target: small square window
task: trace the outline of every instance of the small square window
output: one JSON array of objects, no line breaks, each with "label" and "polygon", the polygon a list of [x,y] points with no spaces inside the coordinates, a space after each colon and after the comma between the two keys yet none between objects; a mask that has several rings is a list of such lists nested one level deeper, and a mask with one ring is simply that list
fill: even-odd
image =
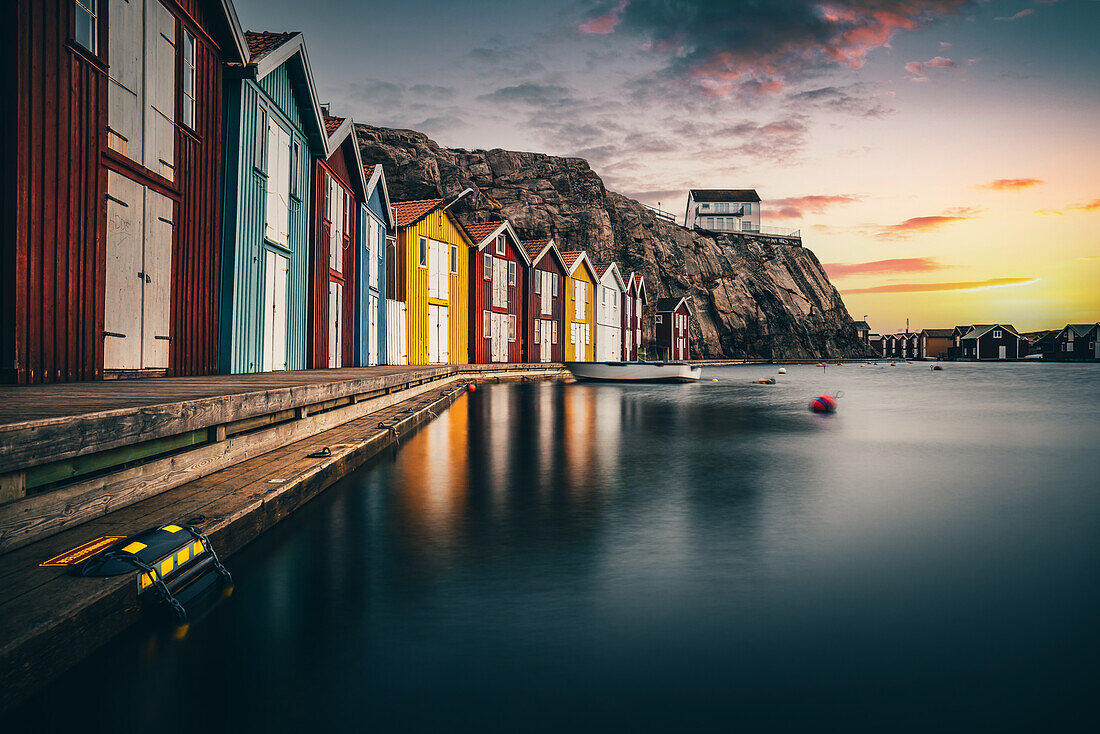
[{"label": "small square window", "polygon": [[655,323],[658,324],[663,324],[663,315],[659,314],[658,314],[656,315],[655,316]]},{"label": "small square window", "polygon": [[515,286],[517,282],[517,263],[510,261],[508,263],[508,286]]},{"label": "small square window", "polygon": [[419,267],[423,268],[427,268],[428,252],[428,242],[426,238],[422,237],[419,240]]},{"label": "small square window", "polygon": [[994,330],[993,334],[993,338],[1001,338],[1002,336],[1002,331],[1000,330]]},{"label": "small square window", "polygon": [[496,237],[496,254],[501,255],[506,255],[506,239],[503,234]]},{"label": "small square window", "polygon": [[458,247],[454,245],[451,245],[450,250],[450,272],[455,275],[458,271]]}]

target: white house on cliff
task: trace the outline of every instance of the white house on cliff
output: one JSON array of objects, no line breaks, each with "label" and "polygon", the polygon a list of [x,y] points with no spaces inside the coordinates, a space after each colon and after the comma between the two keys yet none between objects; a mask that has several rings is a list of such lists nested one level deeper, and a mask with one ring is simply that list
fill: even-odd
[{"label": "white house on cliff", "polygon": [[691,189],[689,193],[685,218],[685,227],[691,229],[697,228],[718,232],[759,232],[761,199],[755,189]]}]

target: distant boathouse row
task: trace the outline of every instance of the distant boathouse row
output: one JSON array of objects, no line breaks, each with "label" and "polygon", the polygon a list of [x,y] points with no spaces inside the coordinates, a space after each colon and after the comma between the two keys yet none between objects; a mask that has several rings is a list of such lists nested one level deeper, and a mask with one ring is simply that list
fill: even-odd
[{"label": "distant boathouse row", "polygon": [[468,192],[425,201],[391,202],[380,162],[362,159],[352,119],[335,116],[320,104],[303,35],[295,32],[245,32],[229,0],[16,0],[6,8],[6,21],[13,30],[17,81],[7,107],[14,134],[5,138],[4,200],[0,340],[0,374],[6,382],[37,383],[133,376],[180,376],[362,366],[637,359],[645,343],[655,348],[650,356],[684,358],[688,353],[687,336],[646,339],[645,309],[649,302],[642,276],[549,239],[524,239],[508,221],[463,222],[452,209]]}]

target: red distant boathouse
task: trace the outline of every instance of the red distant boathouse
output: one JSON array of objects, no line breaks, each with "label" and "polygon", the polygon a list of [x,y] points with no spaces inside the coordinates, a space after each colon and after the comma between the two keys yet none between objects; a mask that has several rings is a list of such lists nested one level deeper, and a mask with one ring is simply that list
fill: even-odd
[{"label": "red distant boathouse", "polygon": [[485,364],[495,362],[524,362],[526,338],[524,331],[524,316],[526,312],[526,285],[530,259],[515,232],[507,221],[463,225],[475,245],[471,252],[469,360],[471,364]]}]

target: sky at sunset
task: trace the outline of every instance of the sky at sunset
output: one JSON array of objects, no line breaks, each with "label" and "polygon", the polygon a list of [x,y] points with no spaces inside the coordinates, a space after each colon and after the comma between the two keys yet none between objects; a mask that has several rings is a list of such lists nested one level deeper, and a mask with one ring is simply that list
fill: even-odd
[{"label": "sky at sunset", "polygon": [[999,322],[1030,330],[1100,320],[1100,4],[1094,0],[850,0],[840,1],[572,0],[384,3],[283,0],[235,0],[246,30],[303,30],[320,96],[337,113],[374,125],[418,129],[448,147],[526,150],[586,158],[611,189],[683,216],[688,187],[756,188],[763,199],[763,225],[801,229],[805,243],[825,265],[855,319],[866,317],[876,332],[933,327]]}]

